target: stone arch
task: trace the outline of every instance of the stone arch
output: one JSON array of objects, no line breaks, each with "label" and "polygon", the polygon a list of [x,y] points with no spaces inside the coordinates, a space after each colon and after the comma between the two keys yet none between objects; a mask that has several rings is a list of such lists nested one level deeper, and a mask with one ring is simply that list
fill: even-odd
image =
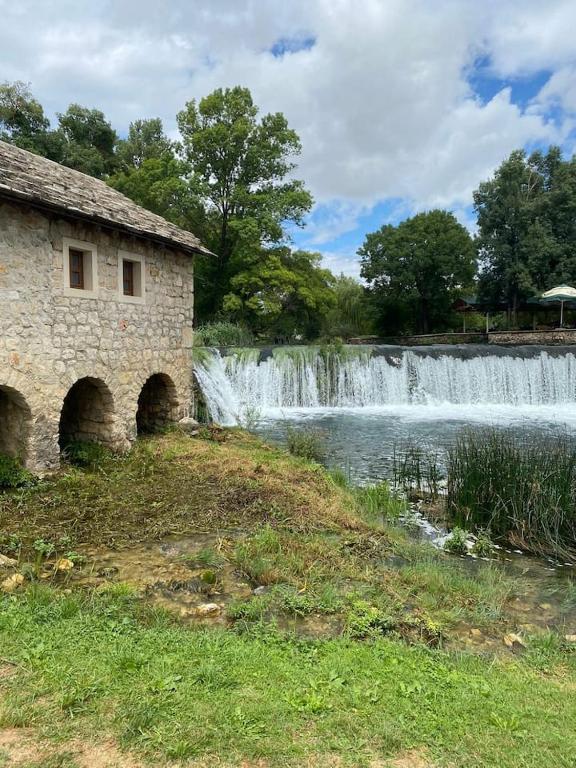
[{"label": "stone arch", "polygon": [[20,459],[24,464],[28,457],[28,446],[31,428],[32,414],[25,398],[17,389],[4,385],[0,385],[0,454],[8,455]]},{"label": "stone arch", "polygon": [[70,388],[64,400],[60,416],[59,429],[59,441],[60,451],[65,450],[68,445],[75,441],[98,442],[110,448],[115,448],[114,423],[114,400],[109,388],[100,378],[86,377],[78,380]]},{"label": "stone arch", "polygon": [[155,373],[148,378],[142,388],[138,400],[138,405],[136,417],[137,435],[153,434],[161,431],[178,420],[178,409],[179,405],[176,387],[173,381],[166,373]]}]

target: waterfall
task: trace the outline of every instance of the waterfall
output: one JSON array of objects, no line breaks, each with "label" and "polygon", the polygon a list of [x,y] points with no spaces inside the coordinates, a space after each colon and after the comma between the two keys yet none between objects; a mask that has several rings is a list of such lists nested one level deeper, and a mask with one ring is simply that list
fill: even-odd
[{"label": "waterfall", "polygon": [[214,349],[195,363],[195,372],[212,418],[225,425],[239,423],[244,413],[251,411],[262,413],[281,408],[349,408],[406,405],[468,404],[473,405],[547,405],[576,403],[576,358],[572,351],[534,349],[519,351],[480,349],[433,348],[427,349],[349,347],[333,350],[314,347],[278,348],[263,356],[259,350],[240,350],[224,356]]}]

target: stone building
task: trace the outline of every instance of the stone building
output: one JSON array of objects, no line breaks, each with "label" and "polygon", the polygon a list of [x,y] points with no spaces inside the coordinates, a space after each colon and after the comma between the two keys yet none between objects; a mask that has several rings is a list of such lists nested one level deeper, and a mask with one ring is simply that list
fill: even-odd
[{"label": "stone building", "polygon": [[118,451],[126,448],[138,433],[148,433],[188,415],[192,396],[191,356],[193,309],[193,255],[209,254],[196,237],[135,204],[102,182],[0,141],[0,453],[18,456],[32,470],[57,467],[62,449],[75,440],[96,440]]}]

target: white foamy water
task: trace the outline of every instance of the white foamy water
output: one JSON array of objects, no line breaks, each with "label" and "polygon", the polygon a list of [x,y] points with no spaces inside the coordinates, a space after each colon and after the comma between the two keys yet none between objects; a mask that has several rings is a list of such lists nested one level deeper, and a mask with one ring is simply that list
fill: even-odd
[{"label": "white foamy water", "polygon": [[212,418],[223,425],[237,424],[249,411],[273,418],[289,411],[294,415],[331,410],[390,411],[401,419],[430,420],[446,418],[476,421],[524,418],[538,420],[576,422],[576,358],[572,352],[558,355],[543,351],[529,356],[484,354],[470,357],[459,357],[434,350],[425,355],[401,348],[376,357],[369,349],[347,349],[343,352],[326,354],[317,348],[278,349],[265,360],[260,360],[258,350],[249,350],[223,357],[215,350],[195,364],[195,371]]}]

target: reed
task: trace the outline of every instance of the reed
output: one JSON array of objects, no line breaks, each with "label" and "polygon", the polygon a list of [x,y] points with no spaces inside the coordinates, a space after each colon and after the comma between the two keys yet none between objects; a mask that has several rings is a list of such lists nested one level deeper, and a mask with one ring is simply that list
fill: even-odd
[{"label": "reed", "polygon": [[395,446],[394,450],[392,470],[393,476],[393,486],[409,495],[425,496],[434,500],[438,498],[443,486],[444,476],[441,467],[439,454],[425,449],[410,442],[403,445]]},{"label": "reed", "polygon": [[464,431],[453,447],[448,450],[447,463],[448,474],[447,493],[448,509],[456,524],[464,528],[478,527],[489,530],[494,537],[507,540],[521,547],[535,552],[553,554],[558,557],[574,557],[576,553],[576,446],[565,435],[555,439],[514,436],[494,429]]}]

